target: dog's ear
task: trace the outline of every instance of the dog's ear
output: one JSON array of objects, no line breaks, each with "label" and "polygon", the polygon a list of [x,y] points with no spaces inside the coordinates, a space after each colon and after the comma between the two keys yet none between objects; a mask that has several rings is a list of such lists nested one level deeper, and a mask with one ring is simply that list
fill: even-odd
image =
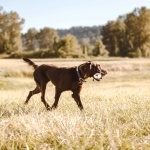
[{"label": "dog's ear", "polygon": [[81,64],[81,69],[82,71],[87,73],[88,72],[91,70],[91,63],[92,65],[91,61],[87,61],[87,62],[82,65]]},{"label": "dog's ear", "polygon": [[86,62],[84,67],[84,71],[90,71],[94,65],[94,67],[97,67],[99,66],[101,69],[100,65],[99,65],[96,63],[94,63],[90,61]]},{"label": "dog's ear", "polygon": [[89,60],[88,63],[87,61],[83,67],[83,71],[88,72],[91,70],[92,66],[91,60],[90,62]]}]

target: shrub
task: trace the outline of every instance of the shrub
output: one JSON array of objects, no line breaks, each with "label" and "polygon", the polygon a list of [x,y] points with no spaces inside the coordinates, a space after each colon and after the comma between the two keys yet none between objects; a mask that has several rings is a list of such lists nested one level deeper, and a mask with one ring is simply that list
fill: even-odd
[{"label": "shrub", "polygon": [[14,52],[9,55],[9,58],[20,58],[24,57],[33,58],[52,58],[56,57],[56,55],[54,51],[44,50],[39,50],[41,51],[36,51],[22,52]]}]

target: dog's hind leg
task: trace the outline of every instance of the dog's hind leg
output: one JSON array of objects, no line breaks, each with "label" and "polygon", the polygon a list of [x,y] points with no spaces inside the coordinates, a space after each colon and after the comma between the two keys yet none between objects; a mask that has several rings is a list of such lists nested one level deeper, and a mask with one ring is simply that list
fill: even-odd
[{"label": "dog's hind leg", "polygon": [[47,110],[50,110],[51,109],[48,103],[46,102],[45,98],[46,84],[48,83],[43,83],[41,86],[41,100],[44,104]]},{"label": "dog's hind leg", "polygon": [[52,109],[55,109],[57,107],[60,96],[62,92],[62,91],[57,88],[55,88],[55,100],[52,106]]},{"label": "dog's hind leg", "polygon": [[38,85],[37,85],[35,89],[32,91],[30,91],[25,102],[25,104],[27,104],[31,97],[35,94],[36,94],[40,93],[40,89]]}]

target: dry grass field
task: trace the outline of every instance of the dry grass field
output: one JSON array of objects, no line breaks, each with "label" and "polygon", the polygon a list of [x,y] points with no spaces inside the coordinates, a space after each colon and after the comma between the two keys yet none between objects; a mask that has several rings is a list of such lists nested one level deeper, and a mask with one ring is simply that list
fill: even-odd
[{"label": "dry grass field", "polygon": [[[93,82],[90,77],[84,85],[81,94],[81,98],[84,108],[84,112],[81,113],[75,102],[71,97],[71,92],[64,92],[61,96],[58,108],[52,111],[46,111],[46,110],[43,104],[40,100],[40,94],[33,96],[27,106],[23,104],[29,91],[33,89],[35,86],[32,76],[32,68],[28,66],[21,59],[15,60],[0,59],[0,150],[79,150],[141,150],[146,150],[150,149],[150,59],[130,59],[124,58],[112,59],[95,60],[105,69],[108,70],[108,74],[99,82]],[[66,60],[35,59],[34,61],[38,64],[44,63],[49,64],[51,63],[60,66],[75,66],[81,64],[84,60]],[[49,82],[46,93],[46,98],[49,104],[52,105],[54,98],[54,86]]]}]

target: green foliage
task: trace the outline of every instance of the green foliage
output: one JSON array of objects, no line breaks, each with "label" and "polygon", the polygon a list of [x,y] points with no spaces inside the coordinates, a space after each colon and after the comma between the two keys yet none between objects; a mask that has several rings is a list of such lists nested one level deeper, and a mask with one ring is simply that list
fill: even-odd
[{"label": "green foliage", "polygon": [[[45,27],[39,31],[34,28],[30,28],[27,32],[21,35],[21,27],[24,22],[19,16],[16,12],[6,12],[0,7],[0,54],[7,54],[11,57],[20,57],[23,55],[28,54],[32,57],[41,57],[45,58],[52,57],[60,57],[64,58],[68,57],[79,58],[77,57],[100,56],[111,56],[134,57],[150,57],[150,10],[145,7],[140,8],[136,8],[131,12],[122,16],[119,16],[117,20],[108,22],[105,26],[81,27],[73,27],[67,30],[63,30],[59,29],[57,30],[47,27]],[[32,51],[29,53],[25,53],[25,51]],[[102,42],[97,40],[102,39]],[[22,51],[18,50],[24,50]]]},{"label": "green foliage", "polygon": [[33,58],[56,58],[57,57],[54,51],[50,50],[41,50],[37,51],[31,50],[33,51],[28,51],[14,52],[12,53],[7,57],[12,58],[20,58],[24,57]]},{"label": "green foliage", "polygon": [[108,22],[108,24],[103,27],[102,32],[103,41],[106,46],[107,50],[108,49],[110,56],[116,56],[121,55],[122,57],[125,49],[126,51],[125,35],[125,25],[122,21],[118,19],[115,23],[115,21]]},{"label": "green foliage", "polygon": [[34,28],[31,28],[27,31],[28,32],[22,35],[22,40],[24,49],[28,51],[29,50],[36,50],[38,45],[36,45],[37,41],[37,37],[36,39],[38,31]]},{"label": "green foliage", "polygon": [[69,29],[57,29],[57,32],[60,37],[61,38],[68,34],[72,34],[72,35],[76,36],[77,40],[78,38],[79,43],[82,43],[82,39],[88,38],[89,43],[94,44],[97,39],[101,34],[101,30],[102,26],[96,26],[88,27],[84,26],[86,27],[78,26],[80,27],[73,27]]},{"label": "green foliage", "polygon": [[[89,55],[90,55],[90,50],[92,50],[92,47],[90,43],[90,39],[88,38],[82,38],[80,42],[81,48],[82,48],[83,54],[85,57]],[[92,54],[93,56],[93,53]]]},{"label": "green foliage", "polygon": [[52,49],[53,47],[54,41],[56,37],[57,39],[57,33],[54,29],[46,27],[42,29],[41,29],[38,34],[37,37],[38,42],[39,44],[39,48],[42,49]]},{"label": "green foliage", "polygon": [[102,31],[103,41],[106,46],[107,50],[108,49],[110,56],[121,56],[138,57],[142,57],[140,56],[146,57],[150,57],[150,10],[144,7],[140,8],[142,9],[136,9],[132,12],[124,16],[120,16],[118,20],[116,21],[108,22],[102,29]]},{"label": "green foliage", "polygon": [[24,19],[21,19],[17,13],[12,11],[11,12],[7,12],[3,11],[2,7],[0,10],[0,53],[9,53],[13,51],[16,51],[21,49],[21,27],[24,22]]},{"label": "green foliage", "polygon": [[137,51],[137,49],[140,49],[142,56],[147,57],[149,56],[150,50],[150,44],[149,46],[150,40],[150,10],[145,8],[145,7],[140,8],[142,9],[136,9],[131,13],[127,14],[127,19],[125,21],[127,28],[127,32],[128,36],[127,37],[128,41],[130,41],[130,47],[133,51]]},{"label": "green foliage", "polygon": [[105,48],[105,46],[100,38],[99,40],[97,40],[94,46],[93,52],[93,56],[108,56],[108,52]]},{"label": "green foliage", "polygon": [[69,34],[65,36],[57,42],[55,41],[54,45],[55,49],[54,49],[56,53],[57,56],[60,57],[64,57],[62,58],[69,57],[77,57],[81,55],[82,53],[80,46],[78,43],[78,42],[75,36],[74,36],[70,34]]},{"label": "green foliage", "polygon": [[31,28],[26,32],[28,33],[23,34],[22,37],[23,44],[24,48],[24,50],[31,50],[46,49],[44,50],[52,49],[53,47],[54,41],[56,37],[57,39],[57,34],[55,30],[47,27],[44,28],[39,31],[38,32],[35,28]]}]

